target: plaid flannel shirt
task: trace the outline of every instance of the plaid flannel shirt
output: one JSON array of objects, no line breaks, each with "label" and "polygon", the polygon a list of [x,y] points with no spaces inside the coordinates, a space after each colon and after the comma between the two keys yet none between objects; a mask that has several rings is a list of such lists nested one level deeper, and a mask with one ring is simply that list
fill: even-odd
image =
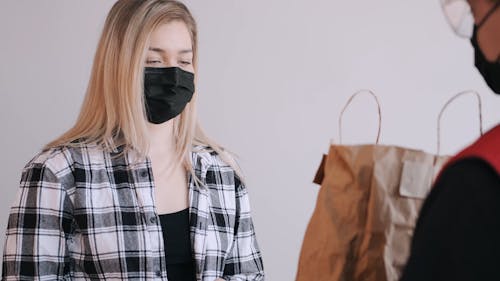
[{"label": "plaid flannel shirt", "polygon": [[[167,272],[162,231],[158,215],[155,211],[151,161],[135,163],[132,157],[105,152],[97,146],[83,144],[77,148],[56,148],[43,152],[28,163],[23,171],[19,191],[9,217],[3,259],[2,280],[167,280]],[[224,163],[214,151],[203,150],[191,153],[195,172],[202,183],[198,188],[193,179],[189,178],[189,194],[190,232],[197,280],[210,281],[220,278],[227,280],[264,280],[263,265],[252,222],[247,191],[231,167]]]}]

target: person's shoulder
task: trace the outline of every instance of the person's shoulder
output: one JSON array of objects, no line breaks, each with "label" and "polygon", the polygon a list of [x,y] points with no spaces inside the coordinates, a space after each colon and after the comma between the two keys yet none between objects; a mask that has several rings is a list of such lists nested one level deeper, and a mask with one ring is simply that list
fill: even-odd
[{"label": "person's shoulder", "polygon": [[25,165],[25,169],[28,169],[36,167],[43,167],[48,169],[53,173],[57,175],[58,174],[66,172],[76,163],[83,163],[85,157],[90,159],[102,156],[103,152],[102,148],[94,144],[82,143],[74,143],[71,145],[57,146],[44,149],[37,154]]},{"label": "person's shoulder", "polygon": [[226,168],[230,168],[236,163],[233,155],[227,151],[223,150],[219,152],[209,146],[203,145],[205,146],[195,146],[192,151],[194,158],[193,160],[197,159],[203,163],[201,164],[207,165],[207,167]]},{"label": "person's shoulder", "polygon": [[486,161],[477,157],[468,157],[456,161],[445,168],[442,172],[439,179],[436,183],[433,189],[433,193],[445,195],[445,197],[449,199],[454,198],[461,198],[462,201],[468,201],[472,198],[483,197],[481,198],[500,197],[500,177],[494,168]]},{"label": "person's shoulder", "polygon": [[34,167],[38,167],[42,166],[51,169],[54,173],[61,169],[63,165],[67,164],[66,155],[64,147],[52,147],[50,148],[46,148],[38,153],[26,164],[25,169],[28,169]]},{"label": "person's shoulder", "polygon": [[225,188],[232,186],[238,190],[244,189],[244,180],[241,176],[241,172],[233,154],[226,150],[216,150],[208,146],[198,146],[193,149],[193,163],[195,171],[199,173],[201,178],[204,179],[207,184],[213,184],[216,186],[225,186]]},{"label": "person's shoulder", "polygon": [[[477,180],[481,180],[476,178],[480,176],[493,177],[494,176],[499,177],[495,170],[488,161],[482,158],[474,156],[469,156],[457,160],[451,163],[444,169],[443,169],[441,177],[446,178],[451,178],[449,177],[458,178],[471,178]],[[479,178],[485,178],[481,177]]]},{"label": "person's shoulder", "polygon": [[[451,159],[448,165],[455,164],[461,160],[466,159],[475,158],[483,160],[491,166],[498,173],[500,173],[500,147],[498,144],[500,141],[500,125],[488,131],[488,132],[483,135],[472,144],[464,149]],[[478,166],[476,163],[472,166]]]}]

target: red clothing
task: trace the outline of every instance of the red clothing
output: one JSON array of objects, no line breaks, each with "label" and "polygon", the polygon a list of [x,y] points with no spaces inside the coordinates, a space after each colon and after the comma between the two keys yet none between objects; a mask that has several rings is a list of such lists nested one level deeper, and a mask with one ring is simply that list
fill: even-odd
[{"label": "red clothing", "polygon": [[443,170],[447,167],[456,162],[463,159],[472,157],[479,158],[485,161],[500,174],[500,125],[499,125],[489,131],[480,138],[474,143],[468,147],[451,159]]},{"label": "red clothing", "polygon": [[411,253],[400,281],[431,281],[454,280],[460,281],[491,280],[500,280],[500,272],[497,267],[500,256],[500,126],[497,126],[452,159],[441,172],[422,208],[413,238]]}]

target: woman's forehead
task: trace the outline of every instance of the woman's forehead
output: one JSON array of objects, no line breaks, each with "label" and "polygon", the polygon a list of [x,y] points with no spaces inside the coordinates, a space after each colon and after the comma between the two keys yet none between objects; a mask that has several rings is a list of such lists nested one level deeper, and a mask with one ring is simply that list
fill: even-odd
[{"label": "woman's forehead", "polygon": [[184,22],[180,21],[171,21],[173,22],[166,23],[159,26],[152,32],[150,39],[149,50],[161,52],[174,53],[191,51],[192,47],[192,43],[191,36],[189,30],[187,26]]}]

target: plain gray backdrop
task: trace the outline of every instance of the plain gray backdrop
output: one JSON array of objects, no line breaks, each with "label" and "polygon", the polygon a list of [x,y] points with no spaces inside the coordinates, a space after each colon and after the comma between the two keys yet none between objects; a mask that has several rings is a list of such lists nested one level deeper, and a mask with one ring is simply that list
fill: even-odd
[{"label": "plain gray backdrop", "polygon": [[[372,89],[380,99],[383,113],[382,144],[392,144],[436,152],[437,114],[448,98],[462,90],[475,89],[482,95],[484,104],[484,124],[489,129],[499,120],[500,99],[493,95],[473,66],[473,51],[469,42],[454,35],[444,19],[438,0],[412,1],[388,0],[332,0],[256,0],[248,1],[214,0],[190,0],[185,2],[191,9],[199,24],[200,48],[198,91],[201,122],[212,137],[240,156],[240,163],[247,177],[257,235],[263,252],[267,281],[294,280],[303,235],[314,207],[319,187],[311,183],[323,153],[327,151],[331,139],[337,140],[339,112],[349,96],[359,89]],[[97,41],[106,15],[115,0],[1,0],[0,17],[0,150],[1,156],[0,171],[2,194],[0,198],[0,234],[3,242],[9,208],[16,193],[22,167],[48,142],[66,131],[76,119],[84,94]],[[444,154],[455,153],[478,136],[478,113],[474,98],[466,96],[452,105],[443,118],[442,141]],[[369,97],[361,97],[354,102],[344,117],[344,143],[369,143],[374,141],[377,128],[376,108]]]}]

